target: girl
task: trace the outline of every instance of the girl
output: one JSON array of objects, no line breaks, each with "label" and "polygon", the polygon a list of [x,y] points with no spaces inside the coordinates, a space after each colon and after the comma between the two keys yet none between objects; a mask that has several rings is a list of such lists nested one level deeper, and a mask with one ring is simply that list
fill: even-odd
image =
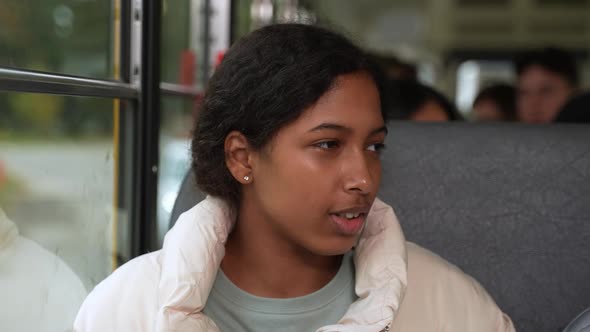
[{"label": "girl", "polygon": [[210,81],[192,141],[193,168],[200,189],[209,194],[206,199],[182,215],[166,237],[162,250],[139,257],[121,267],[94,289],[81,308],[75,323],[76,331],[458,331],[513,331],[512,324],[478,283],[439,257],[417,246],[406,242],[392,209],[376,198],[381,174],[380,156],[387,131],[381,105],[381,81],[377,71],[361,50],[339,35],[318,27],[294,24],[267,26],[238,41],[230,50]]}]

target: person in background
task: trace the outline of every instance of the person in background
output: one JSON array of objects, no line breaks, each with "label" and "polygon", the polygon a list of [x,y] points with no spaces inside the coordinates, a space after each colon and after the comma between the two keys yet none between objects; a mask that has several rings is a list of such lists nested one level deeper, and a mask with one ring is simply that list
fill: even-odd
[{"label": "person in background", "polygon": [[385,85],[384,108],[390,115],[392,119],[428,122],[453,121],[463,120],[456,108],[444,95],[432,88],[416,81],[406,80],[388,80]]},{"label": "person in background", "polygon": [[586,92],[573,97],[569,100],[560,111],[558,115],[555,120],[555,122],[574,123],[590,123],[590,92]]},{"label": "person in background", "polygon": [[550,123],[554,121],[558,113],[569,98],[576,94],[579,82],[578,72],[574,58],[566,51],[555,48],[547,48],[524,53],[515,63],[517,78],[517,112],[519,121],[527,123]]},{"label": "person in background", "polygon": [[514,87],[507,84],[499,83],[488,86],[480,91],[473,103],[473,110],[475,121],[494,121],[498,122],[505,121],[517,121],[516,108],[516,91]]},{"label": "person in background", "polygon": [[20,236],[16,226],[0,207],[0,328],[1,332],[55,331],[62,332],[71,331],[71,326],[77,311],[87,294],[86,289],[77,275],[60,258],[29,239]]},{"label": "person in background", "polygon": [[372,57],[377,64],[381,67],[385,75],[388,79],[403,80],[417,81],[417,69],[415,65],[409,62],[405,62],[401,60],[395,56],[391,55],[373,55]]}]

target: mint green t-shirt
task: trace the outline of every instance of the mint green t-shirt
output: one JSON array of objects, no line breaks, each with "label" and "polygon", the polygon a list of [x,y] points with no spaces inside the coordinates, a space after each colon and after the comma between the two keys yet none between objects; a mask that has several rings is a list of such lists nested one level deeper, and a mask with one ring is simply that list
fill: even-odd
[{"label": "mint green t-shirt", "polygon": [[298,332],[314,331],[323,326],[337,323],[343,316],[349,307],[357,298],[354,291],[354,266],[351,252],[343,257],[341,267],[333,279],[320,290],[305,296],[286,299],[265,298],[252,295],[240,289],[228,279],[222,271],[218,271],[217,276],[203,312],[215,322],[222,332],[252,331],[261,332],[271,331]]}]

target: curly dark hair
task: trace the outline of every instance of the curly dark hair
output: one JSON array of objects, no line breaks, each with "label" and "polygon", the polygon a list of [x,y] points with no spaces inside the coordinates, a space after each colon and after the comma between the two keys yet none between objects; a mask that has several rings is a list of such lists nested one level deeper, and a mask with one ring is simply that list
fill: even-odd
[{"label": "curly dark hair", "polygon": [[299,24],[278,24],[264,27],[249,34],[235,43],[227,53],[209,82],[199,114],[196,120],[192,140],[192,167],[198,187],[205,193],[222,198],[234,207],[238,207],[242,188],[226,167],[224,145],[226,136],[232,131],[237,130],[245,136],[253,148],[258,150],[264,147],[280,129],[298,118],[304,110],[311,106],[332,87],[337,77],[348,73],[366,72],[374,81],[381,95],[382,87],[382,75],[378,68],[363,51],[343,36],[321,27]]},{"label": "curly dark hair", "polygon": [[549,71],[559,75],[573,86],[578,86],[579,82],[579,77],[578,70],[575,58],[572,54],[565,50],[553,47],[549,47],[541,49],[537,49],[525,52],[518,57],[515,62],[516,72],[519,77],[525,71],[532,66],[537,65]]}]

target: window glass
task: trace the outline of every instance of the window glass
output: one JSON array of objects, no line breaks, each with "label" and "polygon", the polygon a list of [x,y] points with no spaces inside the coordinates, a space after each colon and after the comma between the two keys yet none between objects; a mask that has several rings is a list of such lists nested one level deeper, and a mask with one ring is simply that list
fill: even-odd
[{"label": "window glass", "polygon": [[183,179],[190,167],[190,143],[191,133],[196,107],[196,102],[194,98],[184,98],[180,97],[162,96],[162,125],[160,133],[160,169],[158,181],[158,205],[157,209],[158,231],[158,238],[160,244],[169,227],[170,217],[178,191]]},{"label": "window glass", "polygon": [[194,85],[197,71],[198,63],[200,60],[200,50],[196,49],[192,43],[191,38],[199,39],[197,31],[191,32],[191,1],[187,0],[173,1],[163,0],[162,16],[161,67],[161,80],[165,82],[187,85]]},{"label": "window glass", "polygon": [[110,63],[112,48],[112,22],[113,18],[112,7],[113,1],[91,0],[84,1],[68,0],[46,0],[40,1],[2,0],[0,4],[0,66],[61,73],[99,78],[108,78],[113,76]]},{"label": "window glass", "polygon": [[221,61],[230,44],[230,15],[232,3],[228,0],[207,1],[203,0],[182,0],[176,1],[164,0],[162,9],[161,78],[163,82],[189,86],[202,91],[208,79],[212,75],[213,71]]},{"label": "window glass", "polygon": [[[120,210],[115,213],[113,207],[118,185],[115,180],[116,150],[114,144],[115,112],[118,102],[114,100],[82,97],[66,97],[42,94],[16,93],[0,93],[0,205],[0,246],[0,263],[2,270],[0,281],[0,318],[4,329],[12,331],[65,331],[70,329],[74,317],[87,292],[111,272],[118,253],[118,227],[125,222],[125,212]],[[14,305],[14,298],[25,304],[23,308]]]}]

